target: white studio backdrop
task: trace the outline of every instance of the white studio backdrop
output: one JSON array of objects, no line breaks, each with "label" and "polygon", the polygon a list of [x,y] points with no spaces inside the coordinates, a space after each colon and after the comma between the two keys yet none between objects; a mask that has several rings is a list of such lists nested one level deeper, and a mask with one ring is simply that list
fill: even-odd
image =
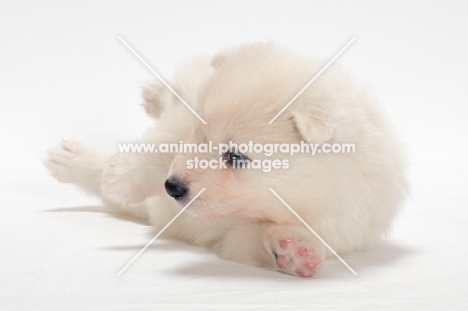
[{"label": "white studio backdrop", "polygon": [[[353,37],[358,38],[337,61],[373,90],[388,117],[407,146],[413,194],[395,229],[396,239],[410,239],[437,253],[450,252],[451,256],[421,256],[422,260],[437,260],[426,266],[429,274],[438,274],[450,265],[447,276],[436,280],[444,284],[454,283],[456,290],[442,289],[436,297],[456,302],[453,306],[463,306],[462,290],[468,290],[466,282],[458,276],[467,274],[467,264],[459,259],[468,252],[455,238],[466,239],[466,231],[457,231],[468,219],[465,209],[468,200],[467,179],[468,87],[468,18],[468,2],[460,1],[96,1],[14,1],[0,3],[0,177],[0,233],[4,254],[1,260],[0,302],[10,309],[33,308],[66,308],[72,301],[78,307],[84,296],[91,297],[86,307],[96,306],[113,308],[150,305],[143,295],[137,295],[139,302],[124,293],[143,281],[149,288],[158,284],[149,274],[131,279],[124,287],[110,276],[102,281],[91,276],[117,271],[146,242],[150,229],[111,218],[101,218],[83,213],[42,213],[46,210],[98,205],[98,201],[88,197],[70,186],[56,184],[41,165],[40,154],[64,138],[72,138],[105,150],[115,150],[117,142],[136,139],[150,123],[140,106],[139,84],[155,78],[117,38],[121,36],[162,76],[168,80],[178,62],[196,53],[212,54],[223,48],[248,42],[273,41],[309,56],[330,59]],[[116,237],[135,248],[127,249],[123,256],[103,256],[112,261],[90,268],[94,254],[85,251],[113,242]],[[434,299],[428,280],[422,279],[417,294],[420,308]],[[301,302],[339,303],[345,308],[347,303],[333,296],[306,297]],[[282,276],[272,284],[266,272],[254,284],[263,291],[286,279]],[[86,293],[89,283],[94,292],[110,287],[114,292],[101,301],[98,295]],[[235,267],[236,273],[258,275],[251,267]],[[211,270],[203,266],[201,272],[187,276],[201,278]],[[60,292],[67,279],[74,284],[70,291]],[[185,248],[182,255],[187,256],[201,251],[194,248]],[[75,246],[93,243],[91,247],[68,249],[70,240]],[[81,278],[71,271],[75,265],[82,266]],[[261,301],[251,297],[249,306],[261,306]],[[331,282],[324,288],[333,293],[335,285]],[[171,282],[171,273],[163,273],[165,282]],[[444,234],[454,238],[449,242],[439,237]],[[220,303],[221,292],[210,298]],[[351,305],[358,306],[364,302],[351,299]],[[378,304],[380,298],[371,294],[371,300]],[[428,239],[438,240],[432,249]],[[404,295],[396,286],[391,288],[396,293]],[[243,277],[228,282],[246,282]],[[54,298],[57,293],[62,293],[63,299]],[[286,283],[298,290],[288,278]],[[172,300],[166,297],[167,308]],[[342,286],[343,297],[348,297]],[[216,285],[224,280],[218,277]],[[419,226],[417,221],[427,221]]]}]

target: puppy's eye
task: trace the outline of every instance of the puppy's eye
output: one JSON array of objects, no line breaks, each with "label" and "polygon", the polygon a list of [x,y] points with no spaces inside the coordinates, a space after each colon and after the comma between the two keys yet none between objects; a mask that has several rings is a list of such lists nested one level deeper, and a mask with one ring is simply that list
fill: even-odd
[{"label": "puppy's eye", "polygon": [[245,156],[241,154],[233,152],[227,152],[225,155],[225,159],[226,159],[228,164],[230,165],[234,168],[245,168],[247,163],[246,163],[249,159]]}]

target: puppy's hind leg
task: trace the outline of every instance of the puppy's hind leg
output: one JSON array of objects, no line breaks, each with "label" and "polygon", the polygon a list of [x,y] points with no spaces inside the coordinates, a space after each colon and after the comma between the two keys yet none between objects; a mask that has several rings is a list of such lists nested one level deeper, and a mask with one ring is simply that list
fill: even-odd
[{"label": "puppy's hind leg", "polygon": [[46,167],[54,178],[63,183],[71,183],[76,185],[92,194],[102,197],[101,188],[101,180],[103,171],[106,165],[105,163],[109,156],[86,147],[75,141],[71,141],[63,140],[58,147],[52,149],[47,152],[47,157],[43,162]]},{"label": "puppy's hind leg", "polygon": [[[112,157],[89,148],[75,141],[62,141],[58,147],[48,151],[47,157],[44,161],[44,165],[48,168],[54,178],[63,183],[71,183],[83,189],[92,194],[102,198],[105,205],[111,207],[112,209],[130,214],[140,219],[147,219],[148,216],[145,203],[143,201],[139,204],[135,204],[128,208],[126,205],[107,195],[102,186],[103,175],[107,172],[113,172],[116,168],[118,172],[119,169],[112,166],[109,162]],[[122,189],[126,183],[125,180],[119,184]],[[122,170],[130,174],[125,166]],[[121,177],[126,177],[129,175],[125,175]]]},{"label": "puppy's hind leg", "polygon": [[142,153],[123,153],[114,155],[106,162],[107,166],[103,172],[101,186],[103,196],[123,205],[124,206],[133,206],[142,202],[148,198],[160,194],[166,195],[164,185],[167,176],[168,166],[165,155],[158,155]]}]

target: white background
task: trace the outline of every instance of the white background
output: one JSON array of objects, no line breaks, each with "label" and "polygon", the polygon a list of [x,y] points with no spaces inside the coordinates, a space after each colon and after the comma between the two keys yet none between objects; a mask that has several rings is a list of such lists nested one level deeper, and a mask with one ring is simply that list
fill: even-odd
[{"label": "white background", "polygon": [[[468,2],[460,1],[222,1],[43,1],[3,1],[0,5],[0,180],[0,309],[143,309],[256,310],[262,307],[268,310],[391,308],[423,309],[468,308],[467,254],[468,222],[467,160],[468,64]],[[313,57],[330,58],[355,35],[358,39],[340,58],[340,63],[373,89],[386,113],[407,145],[412,187],[412,195],[388,239],[369,251],[348,255],[344,258],[358,273],[357,278],[336,260],[330,260],[316,278],[306,280],[223,261],[205,250],[172,242],[157,241],[120,278],[115,275],[154,234],[152,228],[101,212],[98,200],[87,196],[71,186],[58,184],[49,177],[40,162],[40,154],[63,138],[74,138],[101,149],[114,150],[116,142],[137,138],[149,123],[140,106],[139,85],[154,77],[117,39],[120,34],[164,77],[168,78],[177,62],[196,53],[214,53],[220,49],[240,43],[271,40]]]}]

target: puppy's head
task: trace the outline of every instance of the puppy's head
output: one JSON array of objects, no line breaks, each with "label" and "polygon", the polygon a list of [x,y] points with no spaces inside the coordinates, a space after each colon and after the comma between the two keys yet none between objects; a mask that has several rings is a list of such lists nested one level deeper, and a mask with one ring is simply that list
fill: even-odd
[{"label": "puppy's head", "polygon": [[[314,86],[318,91],[305,90],[293,103],[272,122],[273,118],[292,100],[320,69],[321,64],[314,64],[285,50],[269,44],[258,44],[224,52],[215,58],[215,72],[205,86],[198,100],[199,113],[208,124],[199,123],[195,126],[187,142],[195,144],[210,144],[215,147],[224,144],[267,144],[318,143],[330,142],[335,136],[335,129],[324,106],[320,104],[325,91],[318,80]],[[180,153],[174,159],[165,185],[168,194],[184,206],[205,187],[206,189],[191,205],[186,211],[196,214],[214,217],[223,216],[243,216],[266,219],[277,222],[287,221],[294,217],[272,193],[269,188],[273,189],[292,206],[315,202],[325,195],[328,174],[323,170],[323,159],[305,154],[292,155],[278,152],[268,155],[263,152],[243,152],[234,147],[220,153],[215,148],[211,152],[195,153]],[[194,166],[195,162],[224,164],[213,167]],[[256,168],[249,167],[246,163],[258,163]],[[266,165],[276,160],[276,168]]]}]

